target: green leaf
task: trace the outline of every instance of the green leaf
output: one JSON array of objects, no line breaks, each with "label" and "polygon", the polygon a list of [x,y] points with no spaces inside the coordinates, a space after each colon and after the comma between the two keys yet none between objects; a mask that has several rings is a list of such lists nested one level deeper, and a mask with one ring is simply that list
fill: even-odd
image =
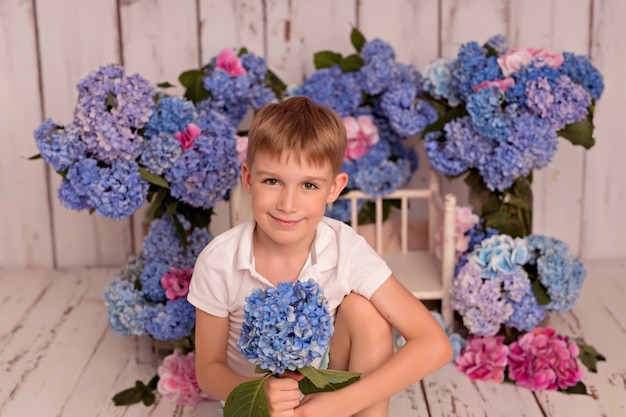
[{"label": "green leaf", "polygon": [[328,68],[341,63],[342,59],[342,55],[331,51],[321,51],[314,54],[314,64],[316,69]]},{"label": "green leaf", "polygon": [[606,357],[597,351],[594,346],[578,343],[579,349],[579,358],[583,364],[589,371],[593,373],[597,373],[597,361],[606,361]]},{"label": "green leaf", "polygon": [[360,378],[360,374],[355,372],[318,369],[311,367],[298,368],[298,371],[306,377],[299,381],[299,387],[302,393],[306,395],[311,393],[333,391],[340,389],[356,381]]},{"label": "green leaf", "polygon": [[137,390],[133,386],[133,388],[126,389],[114,395],[113,400],[115,406],[131,405],[140,402],[142,398],[141,392]]},{"label": "green leaf", "polygon": [[350,36],[352,45],[353,45],[357,52],[360,52],[363,46],[366,42],[366,38],[364,36],[357,28],[353,27]]},{"label": "green leaf", "polygon": [[592,112],[586,118],[578,122],[566,125],[565,128],[557,132],[558,136],[562,137],[570,141],[574,145],[580,145],[587,149],[589,149],[594,146],[596,140],[592,137],[594,129]]},{"label": "green leaf", "polygon": [[142,401],[145,406],[150,406],[155,403],[156,399],[156,397],[154,393],[152,392],[144,392],[142,395]]},{"label": "green leaf", "polygon": [[566,388],[568,389],[562,390],[558,390],[560,391],[569,394],[576,394],[589,395],[589,394],[585,385],[582,381],[580,381],[574,386]]},{"label": "green leaf", "polygon": [[236,387],[228,396],[223,411],[225,417],[265,417],[269,415],[269,411],[266,399],[264,385],[265,381],[270,375],[260,379],[243,383]]},{"label": "green leaf", "polygon": [[450,108],[441,113],[436,121],[427,126],[421,133],[422,137],[431,132],[443,132],[446,124],[453,120],[457,118],[463,117],[466,113],[464,106],[459,106],[454,108]]},{"label": "green leaf", "polygon": [[146,386],[152,390],[153,390],[157,389],[157,385],[160,378],[158,374],[156,374],[156,376],[155,374]]},{"label": "green leaf", "polygon": [[34,160],[41,159],[41,154],[37,154],[32,156],[26,159],[30,160]]},{"label": "green leaf", "polygon": [[210,97],[210,93],[204,89],[202,80],[205,74],[199,70],[191,70],[184,72],[179,76],[179,80],[186,89],[184,96],[187,99],[191,101],[195,104],[201,101]]},{"label": "green leaf", "polygon": [[109,111],[114,108],[116,107],[115,95],[114,94],[112,91],[109,91],[107,97],[106,104],[108,112]]},{"label": "green leaf", "polygon": [[285,92],[287,89],[287,85],[272,71],[268,69],[265,77],[267,82],[269,82],[270,89],[271,89],[277,98],[283,97]]},{"label": "green leaf", "polygon": [[182,247],[184,253],[186,253],[187,245],[186,237],[184,228],[182,224],[176,215],[173,212],[169,214],[175,228],[177,234],[181,243],[181,247]]},{"label": "green leaf", "polygon": [[164,199],[168,196],[168,191],[164,188],[159,188],[158,192],[157,192],[153,201],[150,206],[146,212],[146,218],[149,222],[155,219],[160,218],[164,215],[165,211],[165,207],[163,203]]},{"label": "green leaf", "polygon": [[169,189],[169,184],[164,178],[149,171],[145,168],[139,166],[139,172],[141,177],[150,183],[164,188]]},{"label": "green leaf", "polygon": [[359,71],[363,67],[364,63],[361,57],[357,54],[353,54],[346,57],[341,60],[340,64],[339,64],[343,72]]},{"label": "green leaf", "polygon": [[546,305],[551,301],[550,298],[547,293],[546,288],[542,285],[540,281],[539,282],[538,280],[533,283],[532,287],[538,303],[541,305]]},{"label": "green leaf", "polygon": [[151,405],[155,402],[156,398],[153,392],[156,389],[159,377],[155,375],[146,386],[141,380],[137,380],[134,387],[126,389],[114,395],[113,400],[115,406],[131,405],[142,402],[147,406]]},{"label": "green leaf", "polygon": [[201,71],[196,69],[194,70],[189,70],[184,72],[179,75],[179,81],[185,88],[189,88],[199,76],[201,72]]},{"label": "green leaf", "polygon": [[167,82],[162,82],[157,84],[157,87],[162,88],[170,88],[175,87],[174,85],[166,81]]},{"label": "green leaf", "polygon": [[248,53],[248,49],[245,47],[241,47],[238,51],[238,52],[237,56],[240,57]]}]

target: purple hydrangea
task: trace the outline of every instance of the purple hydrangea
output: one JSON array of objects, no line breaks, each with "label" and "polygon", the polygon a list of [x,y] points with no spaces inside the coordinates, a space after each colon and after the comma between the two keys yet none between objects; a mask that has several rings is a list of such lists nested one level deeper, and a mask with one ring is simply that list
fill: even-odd
[{"label": "purple hydrangea", "polygon": [[405,137],[412,136],[418,134],[428,125],[434,122],[437,118],[436,110],[426,101],[417,98],[421,93],[420,86],[413,83],[403,82],[392,86],[382,95],[381,105],[383,112],[388,119],[391,127],[398,135]]},{"label": "purple hydrangea", "polygon": [[602,95],[604,88],[604,82],[603,77],[597,69],[592,65],[587,57],[582,55],[578,55],[568,52],[563,53],[564,60],[561,68],[561,72],[569,77],[574,82],[583,86],[585,90],[589,92],[594,100],[598,100]]},{"label": "purple hydrangea", "polygon": [[327,301],[320,286],[311,279],[305,282],[301,281],[279,283],[276,287],[257,288],[246,299],[244,310],[244,321],[241,328],[238,346],[245,357],[260,368],[281,375],[286,369],[294,371],[299,368],[310,366],[315,359],[322,358],[330,341],[334,328]]}]

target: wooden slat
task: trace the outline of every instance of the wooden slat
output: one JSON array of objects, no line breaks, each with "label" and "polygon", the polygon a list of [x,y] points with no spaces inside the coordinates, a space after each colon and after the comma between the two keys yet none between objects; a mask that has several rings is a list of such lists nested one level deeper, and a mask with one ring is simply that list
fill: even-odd
[{"label": "wooden slat", "polygon": [[50,267],[54,266],[50,220],[50,210],[47,194],[45,165],[43,161],[28,161],[27,158],[38,153],[32,132],[42,121],[39,90],[36,36],[32,2],[9,0],[0,4],[0,98],[0,125],[2,129],[0,144],[0,225],[0,267]]},{"label": "wooden slat", "polygon": [[626,18],[626,3],[619,0],[594,0],[591,52],[592,60],[605,77],[605,92],[596,106],[595,129],[596,146],[585,155],[586,166],[584,204],[582,216],[583,226],[582,255],[587,259],[603,259],[620,258],[626,256],[626,222],[623,218],[626,207],[626,184],[623,173],[623,161],[626,154],[626,144],[620,133],[623,125],[621,113],[623,106],[623,99],[626,94],[626,85],[623,81],[623,75],[626,71],[626,46],[624,33],[626,29],[623,23]]},{"label": "wooden slat", "polygon": [[[119,62],[119,50],[116,0],[104,0],[96,2],[85,2],[81,0],[54,0],[37,2],[37,18],[41,51],[42,84],[45,118],[50,117],[59,123],[66,124],[72,121],[72,113],[76,103],[76,84],[91,71],[96,70],[102,65]],[[116,221],[96,215],[89,215],[87,211],[77,212],[64,208],[56,197],[60,179],[59,175],[51,172],[52,180],[54,239],[58,266],[63,267],[105,265],[118,265],[124,262],[130,254],[131,248],[129,220]]]},{"label": "wooden slat", "polygon": [[[583,160],[584,152],[594,152],[594,150],[586,151],[580,146],[573,146],[568,140],[560,139],[558,150],[547,168],[533,171],[533,232],[557,237],[567,243],[573,253],[579,255],[580,249],[584,164]],[[579,0],[564,2],[556,0],[547,1],[541,0],[532,0],[521,2],[511,2],[509,37],[509,46],[514,47],[530,46],[537,48],[546,48],[555,53],[570,52],[587,55],[590,42],[590,14],[591,0]]]}]

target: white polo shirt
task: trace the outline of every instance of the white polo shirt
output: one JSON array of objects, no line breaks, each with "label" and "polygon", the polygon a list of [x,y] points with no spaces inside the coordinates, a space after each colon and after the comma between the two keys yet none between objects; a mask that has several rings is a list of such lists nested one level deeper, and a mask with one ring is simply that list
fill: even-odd
[{"label": "white polo shirt", "polygon": [[[245,298],[249,296],[254,288],[264,288],[271,283],[256,271],[252,246],[255,223],[253,219],[216,236],[200,254],[196,261],[187,298],[191,304],[211,315],[229,318],[229,334],[227,350],[227,365],[234,371],[245,376],[254,376],[255,366],[244,357],[237,346],[244,315]],[[369,299],[372,295],[392,273],[383,259],[349,226],[334,219],[324,217],[317,227],[316,235],[308,257],[298,278],[301,282],[312,278],[320,285],[329,304],[330,314],[334,318],[338,307],[345,295],[355,292]]]}]

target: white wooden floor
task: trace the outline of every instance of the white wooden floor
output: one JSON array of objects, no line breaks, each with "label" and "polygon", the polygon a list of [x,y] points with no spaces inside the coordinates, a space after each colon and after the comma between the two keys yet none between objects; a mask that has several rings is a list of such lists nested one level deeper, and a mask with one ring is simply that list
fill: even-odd
[{"label": "white wooden floor", "polygon": [[[133,340],[115,335],[108,327],[105,308],[101,299],[104,286],[112,279],[117,269],[92,269],[65,271],[35,270],[0,270],[0,417],[165,416],[169,417],[196,416],[211,417],[218,416],[215,403],[207,403],[195,408],[178,407],[167,401],[160,401],[149,409],[140,404],[127,407],[114,407],[110,398],[117,392],[132,385],[137,378],[146,381],[157,372],[154,365],[136,364]],[[606,355],[609,361],[600,363],[598,374],[589,374],[584,380],[591,392],[592,396],[570,396],[554,392],[536,394],[513,386],[471,381],[450,365],[430,376],[422,382],[393,397],[390,413],[391,417],[444,416],[558,416],[611,417],[626,416],[626,260],[586,262],[588,273],[580,298],[572,312],[550,318],[548,323],[563,333],[577,337],[583,337]]]}]

